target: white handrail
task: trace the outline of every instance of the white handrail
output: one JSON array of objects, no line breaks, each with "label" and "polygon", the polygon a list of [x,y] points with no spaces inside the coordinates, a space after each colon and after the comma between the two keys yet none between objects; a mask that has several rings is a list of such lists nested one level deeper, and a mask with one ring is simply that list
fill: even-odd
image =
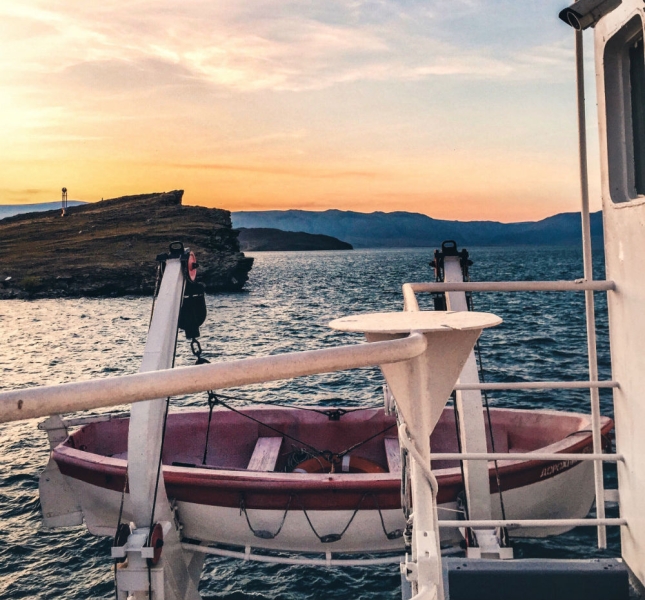
[{"label": "white handrail", "polygon": [[619,382],[611,380],[605,381],[579,381],[575,382],[555,381],[510,382],[508,383],[492,383],[456,384],[454,390],[506,390],[551,389],[579,389],[602,388],[620,388]]},{"label": "white handrail", "polygon": [[412,282],[403,284],[403,293],[406,300],[411,293],[437,293],[453,291],[466,292],[546,292],[597,291],[615,291],[616,283],[610,280],[592,280],[582,279],[573,281],[504,281],[470,282]]},{"label": "white handrail", "polygon": [[627,519],[619,518],[590,518],[588,519],[536,519],[514,520],[445,520],[439,521],[439,528],[459,528],[463,527],[478,528],[485,528],[504,527],[508,529],[542,527],[549,528],[570,527],[591,526],[595,527],[604,526],[627,526]]},{"label": "white handrail", "polygon": [[442,460],[452,460],[501,461],[506,460],[511,461],[515,460],[524,461],[542,460],[555,461],[594,461],[623,462],[624,458],[622,454],[590,454],[568,453],[527,452],[525,453],[431,453],[431,461]]},{"label": "white handrail", "polygon": [[[532,382],[532,385],[522,384],[482,384],[456,385],[455,390],[565,389],[588,388],[590,392],[593,446],[595,453],[600,453],[601,447],[599,388],[619,387],[617,382],[599,382],[598,377],[594,301],[593,291],[616,291],[616,283],[610,280],[593,280],[588,190],[586,175],[586,146],[584,114],[584,88],[582,66],[582,41],[581,32],[576,33],[576,51],[579,130],[580,136],[580,166],[581,172],[583,251],[584,279],[570,281],[437,282],[416,282],[403,284],[404,311],[420,311],[415,292],[439,293],[452,291],[471,292],[510,292],[585,291],[585,297],[589,376],[589,382],[570,382],[566,384],[552,385],[556,382]],[[594,481],[597,510],[600,518],[605,516],[604,504],[600,500],[604,495],[602,462],[594,461]],[[598,525],[598,546],[602,549],[606,548],[606,531],[603,525]]]},{"label": "white handrail", "polygon": [[403,555],[392,556],[369,559],[335,559],[331,558],[320,559],[304,557],[300,558],[285,557],[272,555],[258,554],[253,554],[249,548],[246,552],[235,551],[189,543],[183,543],[182,547],[184,550],[212,555],[273,564],[305,565],[314,566],[325,566],[330,567],[341,566],[345,567],[350,566],[370,566],[397,563],[401,562]]},{"label": "white handrail", "polygon": [[220,389],[309,375],[404,361],[418,356],[425,351],[427,344],[425,336],[413,331],[409,336],[400,339],[309,351],[291,353],[142,373],[81,382],[0,392],[0,423],[124,404],[215,389]]}]

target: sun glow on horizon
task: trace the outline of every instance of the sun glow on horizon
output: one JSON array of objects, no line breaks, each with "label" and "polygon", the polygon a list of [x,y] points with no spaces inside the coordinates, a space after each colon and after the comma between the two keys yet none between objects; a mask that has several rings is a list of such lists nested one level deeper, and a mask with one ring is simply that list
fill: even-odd
[{"label": "sun glow on horizon", "polygon": [[[0,146],[0,205],[55,201],[63,184],[70,190],[70,198],[91,201],[117,196],[184,188],[184,203],[226,208],[233,211],[286,209],[418,212],[444,219],[532,220],[579,208],[572,32],[556,19],[561,2],[523,5],[521,12],[511,0],[436,0],[389,3],[345,0],[291,4],[272,0],[217,3],[143,0],[135,3],[107,0],[99,4],[27,2],[0,5],[0,123],[5,143]],[[591,141],[591,174],[598,173]],[[591,192],[596,209],[599,205],[597,183]]]}]

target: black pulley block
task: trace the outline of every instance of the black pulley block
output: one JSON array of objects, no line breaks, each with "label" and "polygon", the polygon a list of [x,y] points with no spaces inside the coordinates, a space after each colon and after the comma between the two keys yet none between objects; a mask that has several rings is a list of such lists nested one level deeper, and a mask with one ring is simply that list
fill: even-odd
[{"label": "black pulley block", "polygon": [[207,313],[204,292],[204,285],[187,280],[185,289],[183,301],[180,312],[178,325],[180,329],[184,330],[187,339],[192,339],[200,337],[199,327],[204,323]]}]

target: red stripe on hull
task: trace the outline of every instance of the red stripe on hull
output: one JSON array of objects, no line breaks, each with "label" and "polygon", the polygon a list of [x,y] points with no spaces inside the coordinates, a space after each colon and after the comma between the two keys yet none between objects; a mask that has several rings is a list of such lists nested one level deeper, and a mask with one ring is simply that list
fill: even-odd
[{"label": "red stripe on hull", "polygon": [[[400,478],[392,474],[333,474],[253,473],[235,470],[211,470],[180,467],[164,467],[164,476],[168,497],[181,501],[212,506],[239,507],[242,499],[248,509],[284,510],[292,497],[291,507],[295,509],[318,510],[355,510],[361,500],[363,509],[400,509]],[[104,457],[61,445],[52,452],[62,474],[101,488],[121,492],[124,486],[127,464],[126,460]],[[502,491],[521,487],[551,478],[570,469],[580,463],[572,461],[523,461],[499,465]],[[439,484],[438,504],[453,503],[464,486],[458,469],[434,470]],[[568,453],[589,453],[592,449],[591,433],[560,451]],[[490,492],[498,492],[495,473],[491,466],[490,470]],[[606,436],[613,427],[613,422],[609,419],[601,431]]]}]

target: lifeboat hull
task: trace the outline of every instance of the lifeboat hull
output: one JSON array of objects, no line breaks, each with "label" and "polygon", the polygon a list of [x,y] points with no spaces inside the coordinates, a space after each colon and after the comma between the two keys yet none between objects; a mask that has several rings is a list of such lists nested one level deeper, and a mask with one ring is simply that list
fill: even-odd
[{"label": "lifeboat hull", "polygon": [[[200,437],[195,424],[206,425],[207,412],[179,413],[170,416],[163,470],[167,494],[175,504],[185,538],[211,543],[299,552],[378,552],[402,550],[405,521],[401,507],[400,473],[307,473],[250,471],[235,465],[246,463],[259,434],[238,437],[238,450],[226,458],[227,438],[226,420],[231,413],[217,414],[214,447],[208,453],[216,464],[201,465],[202,446],[196,454],[190,444]],[[123,442],[127,443],[127,418],[84,426],[53,451],[53,457],[79,501],[89,532],[98,535],[114,535],[122,496],[124,500],[123,521],[132,520],[126,483],[127,456]],[[593,467],[592,462],[554,461],[501,461],[498,465],[507,519],[582,518],[588,514],[594,500]],[[516,452],[521,445],[534,447],[537,441],[527,442],[531,431],[548,442],[528,451],[588,453],[592,447],[588,416],[550,411],[523,411],[499,409],[492,411],[496,450]],[[457,496],[464,490],[459,467],[453,464],[432,464],[439,484],[439,519],[455,521],[456,528],[442,528],[442,544],[452,545],[461,541]],[[382,428],[393,420],[376,409],[345,414],[344,440],[354,425],[364,433]],[[304,417],[289,409],[248,409],[258,420],[274,418],[273,425],[281,421],[285,432],[292,431],[287,423],[298,423],[298,436],[307,431],[300,422]],[[454,452],[450,439],[452,411],[447,409],[430,443],[435,451]],[[494,518],[502,518],[494,467],[490,465],[491,501]],[[363,450],[365,457],[387,466],[380,438]],[[566,529],[540,529],[511,530],[511,536],[536,537],[563,533]],[[338,425],[325,419],[317,423],[323,437]],[[554,423],[571,432],[560,432],[562,438],[552,441]],[[603,433],[609,433],[613,422],[605,417],[602,424]],[[304,419],[315,421],[321,417],[305,414]],[[333,437],[324,441],[327,446],[333,445]],[[395,427],[382,437],[397,432]]]}]

